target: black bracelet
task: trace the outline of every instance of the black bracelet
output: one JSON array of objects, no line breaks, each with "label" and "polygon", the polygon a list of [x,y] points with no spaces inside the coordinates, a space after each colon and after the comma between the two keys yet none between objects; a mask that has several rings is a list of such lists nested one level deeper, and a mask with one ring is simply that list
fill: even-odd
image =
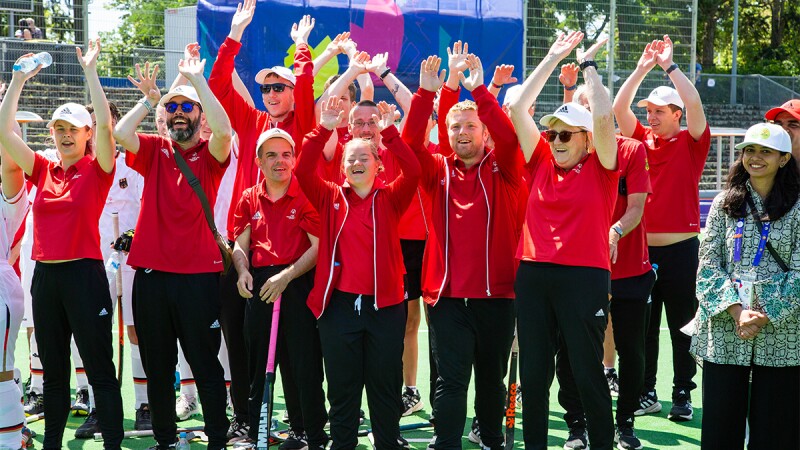
[{"label": "black bracelet", "polygon": [[579,69],[582,71],[586,69],[588,67],[593,67],[597,70],[597,63],[593,60],[585,60],[579,64]]},{"label": "black bracelet", "polygon": [[675,70],[679,68],[678,64],[674,63],[666,69],[666,74],[668,74],[668,75]]},{"label": "black bracelet", "polygon": [[491,85],[497,89],[502,89],[503,85],[498,85],[493,81],[492,80]]},{"label": "black bracelet", "polygon": [[577,84],[570,86],[566,86],[565,85],[564,90],[569,91],[573,91],[577,89]]},{"label": "black bracelet", "polygon": [[391,73],[391,69],[389,68],[387,68],[384,72],[380,74],[379,78],[382,80],[389,74]]}]

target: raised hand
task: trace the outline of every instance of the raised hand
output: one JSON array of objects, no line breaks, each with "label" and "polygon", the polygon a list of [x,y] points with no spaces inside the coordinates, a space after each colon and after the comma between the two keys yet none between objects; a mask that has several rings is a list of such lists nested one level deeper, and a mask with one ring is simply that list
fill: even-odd
[{"label": "raised hand", "polygon": [[561,66],[561,71],[559,76],[559,80],[564,87],[571,87],[577,84],[579,70],[579,66],[574,63],[569,63]]},{"label": "raised hand", "polygon": [[577,58],[579,62],[585,60],[594,60],[596,55],[599,50],[605,46],[608,41],[608,36],[599,40],[594,44],[587,50],[578,50],[576,54]]},{"label": "raised hand", "polygon": [[387,68],[388,56],[388,51],[383,53],[378,53],[371,57],[371,61],[366,65],[367,70],[380,76]]},{"label": "raised hand", "polygon": [[452,76],[458,73],[464,72],[467,68],[467,58],[469,54],[468,49],[468,43],[463,43],[459,40],[453,44],[452,51],[449,47],[447,48],[448,60],[448,68],[451,75]]},{"label": "raised hand", "polygon": [[339,98],[331,95],[327,100],[322,102],[319,124],[325,128],[332,131],[337,127],[344,115],[344,106]]},{"label": "raised hand", "polygon": [[369,73],[367,67],[370,62],[370,57],[368,53],[361,51],[363,52],[356,53],[350,60],[349,65],[354,68],[359,70],[359,74]]},{"label": "raised hand", "polygon": [[660,50],[663,43],[662,41],[654,40],[652,42],[647,44],[637,64],[637,66],[644,69],[649,71],[656,65],[657,61],[657,56]]},{"label": "raised hand", "polygon": [[245,0],[243,4],[239,3],[236,11],[232,19],[231,26],[231,31],[229,36],[240,42],[243,33],[247,26],[249,25],[253,18],[256,6],[256,0]]},{"label": "raised hand", "polygon": [[336,55],[343,52],[342,45],[345,41],[350,40],[350,32],[344,32],[336,35],[334,39],[326,46],[326,52]]},{"label": "raised hand", "polygon": [[178,68],[179,72],[189,80],[193,82],[195,80],[204,76],[204,68],[206,60],[194,60],[196,59],[184,60],[182,59],[179,63]]},{"label": "raised hand", "polygon": [[560,34],[549,50],[548,55],[557,58],[559,61],[562,60],[572,52],[582,40],[584,36],[584,34],[578,31],[572,31],[566,34]]},{"label": "raised hand", "polygon": [[657,63],[665,70],[669,68],[673,63],[673,59],[674,47],[672,41],[668,35],[664,35],[660,45],[659,50],[656,56]]},{"label": "raised hand", "polygon": [[93,41],[89,39],[87,50],[87,52],[84,56],[80,47],[76,47],[76,52],[79,63],[84,70],[88,69],[92,70],[96,70],[96,66],[101,47],[100,40],[99,38]]},{"label": "raised hand", "polygon": [[467,90],[472,91],[479,86],[484,84],[484,77],[482,64],[480,60],[477,56],[470,54],[467,59],[467,67],[469,71],[469,77],[466,77],[463,72],[458,73],[461,83]]},{"label": "raised hand", "polygon": [[157,104],[161,97],[161,93],[156,83],[156,79],[159,71],[159,66],[156,64],[150,72],[150,63],[146,61],[143,73],[139,64],[137,63],[135,67],[137,74],[138,80],[129,75],[127,77],[130,82],[140,90],[150,102],[153,105]]},{"label": "raised hand", "polygon": [[193,42],[186,45],[184,52],[184,60],[188,60],[192,59],[199,60],[200,58],[200,46],[197,42]]},{"label": "raised hand", "polygon": [[513,77],[513,72],[515,67],[512,65],[502,64],[496,67],[492,79],[492,83],[498,86],[502,86],[508,84],[515,83],[519,80],[515,77]]},{"label": "raised hand", "polygon": [[339,47],[342,53],[346,54],[351,59],[358,53],[357,49],[357,45],[355,41],[349,38],[349,32],[347,39],[342,39],[340,43],[339,42]]},{"label": "raised hand", "polygon": [[309,15],[304,15],[298,23],[294,23],[291,30],[290,35],[292,39],[296,45],[304,44],[308,44],[308,38],[315,25],[315,20]]},{"label": "raised hand", "polygon": [[376,123],[381,131],[382,131],[389,127],[394,125],[396,114],[396,106],[392,104],[389,104],[384,101],[380,101],[377,105],[380,114],[380,118],[379,116],[373,114],[372,118]]},{"label": "raised hand", "polygon": [[444,82],[446,70],[442,70],[439,74],[439,69],[442,61],[440,57],[434,56],[430,56],[421,62],[420,73],[420,87],[431,92],[437,92]]}]

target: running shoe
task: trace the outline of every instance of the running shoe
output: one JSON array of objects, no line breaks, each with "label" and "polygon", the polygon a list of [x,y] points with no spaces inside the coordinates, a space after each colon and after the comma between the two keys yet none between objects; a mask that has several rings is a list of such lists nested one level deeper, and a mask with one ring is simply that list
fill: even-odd
[{"label": "running shoe", "polygon": [[406,387],[402,395],[403,411],[402,416],[408,416],[422,409],[424,405],[419,392],[417,388],[412,388]]},{"label": "running shoe", "polygon": [[643,447],[640,441],[635,434],[632,426],[624,425],[626,426],[617,426],[614,440],[617,444],[617,449],[622,450],[635,450],[642,449]]},{"label": "running shoe", "polygon": [[200,413],[196,398],[185,394],[181,394],[176,401],[175,409],[177,421],[184,421],[195,415]]},{"label": "running shoe", "polygon": [[588,437],[585,428],[576,427],[574,428],[570,428],[568,437],[563,447],[564,450],[573,450],[588,449]]},{"label": "running shoe", "polygon": [[151,413],[149,409],[149,404],[143,403],[136,411],[135,415],[135,419],[134,430],[152,430]]},{"label": "running shoe", "polygon": [[693,409],[690,396],[682,390],[676,396],[673,400],[673,405],[668,415],[668,419],[675,422],[690,421],[693,417]]},{"label": "running shoe", "polygon": [[636,410],[634,413],[635,416],[642,416],[646,414],[657,413],[662,410],[662,406],[658,399],[657,395],[655,390],[654,390],[641,395],[639,401],[640,405],[640,409]]},{"label": "running shoe", "polygon": [[605,368],[604,370],[610,392],[612,397],[619,397],[619,378],[617,373],[614,368]]},{"label": "running shoe", "polygon": [[98,420],[96,410],[92,410],[86,418],[86,419],[82,425],[76,429],[75,433],[75,437],[79,439],[87,439],[94,438],[95,433],[101,432]]}]

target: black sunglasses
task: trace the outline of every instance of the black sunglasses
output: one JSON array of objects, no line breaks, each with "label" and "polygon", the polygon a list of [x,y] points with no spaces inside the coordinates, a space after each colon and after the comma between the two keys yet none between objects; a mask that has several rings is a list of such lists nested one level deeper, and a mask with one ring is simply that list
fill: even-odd
[{"label": "black sunglasses", "polygon": [[193,102],[175,103],[177,102],[169,102],[164,105],[165,109],[168,113],[172,114],[176,112],[179,105],[182,112],[187,114],[192,112],[194,110],[195,106],[200,107],[200,105]]},{"label": "black sunglasses", "polygon": [[268,94],[272,89],[277,93],[281,93],[287,88],[291,88],[293,87],[283,83],[275,83],[271,84],[264,84],[260,86],[260,90],[262,94]]},{"label": "black sunglasses", "polygon": [[569,131],[564,131],[558,132],[554,130],[547,130],[545,133],[549,142],[554,142],[557,136],[563,144],[569,142],[574,134],[586,133],[586,130],[574,131],[575,132]]}]

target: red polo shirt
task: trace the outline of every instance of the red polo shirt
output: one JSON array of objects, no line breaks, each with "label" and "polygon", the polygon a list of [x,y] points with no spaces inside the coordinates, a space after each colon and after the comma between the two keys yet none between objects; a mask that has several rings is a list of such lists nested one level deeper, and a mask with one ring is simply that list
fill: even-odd
[{"label": "red polo shirt", "polygon": [[234,219],[234,235],[238,238],[247,227],[251,227],[250,244],[253,267],[262,267],[276,265],[288,265],[298,260],[311,246],[308,234],[319,236],[320,230],[319,215],[302,192],[296,179],[292,176],[287,193],[274,203],[267,195],[266,180],[262,179],[258,185],[245,190],[236,208]]},{"label": "red polo shirt", "polygon": [[191,274],[196,273],[218,272],[223,269],[221,256],[204,214],[200,201],[174,161],[173,148],[181,152],[189,167],[200,182],[213,211],[220,183],[230,159],[221,164],[209,153],[207,141],[202,140],[194,147],[184,150],[175,142],[155,135],[138,134],[140,145],[138,153],[126,152],[126,164],[144,177],[144,186],[139,217],[127,262],[132,267],[153,269],[166,272]]},{"label": "red polo shirt", "polygon": [[85,156],[64,171],[61,161],[53,162],[38,153],[34,153],[34,164],[31,175],[27,178],[38,188],[32,207],[35,217],[33,229],[34,236],[31,259],[39,261],[69,260],[83,258],[103,260],[100,248],[99,221],[110,188],[114,178],[114,171],[106,173],[93,156]]},{"label": "red polo shirt", "polygon": [[341,274],[335,289],[346,292],[360,294],[375,295],[375,252],[374,237],[375,229],[373,219],[373,202],[378,186],[382,185],[381,179],[376,179],[375,186],[371,192],[363,199],[357,195],[353,189],[345,189],[345,196],[349,209],[340,235],[335,257],[335,261],[341,265]]}]

